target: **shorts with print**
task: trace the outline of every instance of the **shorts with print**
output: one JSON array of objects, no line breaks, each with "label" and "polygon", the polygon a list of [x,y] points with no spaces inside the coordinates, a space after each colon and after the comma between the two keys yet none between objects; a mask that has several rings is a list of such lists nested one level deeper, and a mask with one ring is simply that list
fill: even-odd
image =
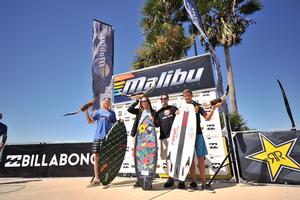
[{"label": "shorts with print", "polygon": [[204,156],[208,154],[208,153],[204,139],[203,134],[197,134],[196,137],[195,149],[197,157],[202,156]]},{"label": "shorts with print", "polygon": [[100,151],[102,147],[103,140],[99,139],[95,139],[93,143],[92,152],[95,153],[100,153]]}]

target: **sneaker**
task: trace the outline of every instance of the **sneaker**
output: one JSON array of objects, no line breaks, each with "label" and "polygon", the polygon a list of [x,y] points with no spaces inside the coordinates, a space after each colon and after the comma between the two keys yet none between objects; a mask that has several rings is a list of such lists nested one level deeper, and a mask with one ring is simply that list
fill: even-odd
[{"label": "sneaker", "polygon": [[164,188],[169,188],[173,186],[174,186],[174,180],[172,178],[168,178],[167,182],[164,184]]},{"label": "sneaker", "polygon": [[138,181],[132,186],[135,188],[141,187],[139,183],[139,181]]},{"label": "sneaker", "polygon": [[183,181],[179,181],[178,185],[178,189],[185,189],[185,182]]},{"label": "sneaker", "polygon": [[151,190],[152,188],[152,184],[147,188],[141,188],[144,190]]},{"label": "sneaker", "polygon": [[98,180],[92,180],[87,186],[87,188],[90,188],[100,186],[100,181]]},{"label": "sneaker", "polygon": [[189,192],[190,191],[194,191],[198,189],[197,187],[197,183],[195,182],[191,182],[191,183],[188,187]]},{"label": "sneaker", "polygon": [[206,190],[212,193],[215,193],[215,191],[210,185],[206,184],[202,184],[202,188],[201,186],[202,190]]}]

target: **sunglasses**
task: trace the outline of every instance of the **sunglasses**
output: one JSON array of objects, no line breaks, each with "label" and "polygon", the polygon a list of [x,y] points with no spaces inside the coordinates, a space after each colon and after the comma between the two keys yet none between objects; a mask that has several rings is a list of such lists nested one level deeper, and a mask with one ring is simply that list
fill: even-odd
[{"label": "sunglasses", "polygon": [[168,98],[160,98],[160,100],[168,100]]},{"label": "sunglasses", "polygon": [[105,101],[111,101],[111,98],[107,97],[106,97],[102,100]]},{"label": "sunglasses", "polygon": [[149,102],[146,100],[144,100],[140,102],[144,103],[142,102]]}]

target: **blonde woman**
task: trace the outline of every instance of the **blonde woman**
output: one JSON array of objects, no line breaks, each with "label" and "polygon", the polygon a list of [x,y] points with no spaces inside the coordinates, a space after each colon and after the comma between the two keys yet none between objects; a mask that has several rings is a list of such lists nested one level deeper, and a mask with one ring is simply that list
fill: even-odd
[{"label": "blonde woman", "polygon": [[115,112],[111,110],[112,102],[111,104],[111,100],[112,99],[105,97],[101,103],[101,105],[100,109],[96,110],[90,115],[87,108],[86,112],[85,110],[86,117],[88,124],[93,124],[97,123],[96,133],[95,131],[93,146],[92,150],[94,154],[94,177],[91,182],[88,186],[89,187],[100,185],[100,181],[98,167],[98,162],[99,160],[102,143],[105,139],[106,135],[107,134],[109,130],[116,121],[116,117]]}]

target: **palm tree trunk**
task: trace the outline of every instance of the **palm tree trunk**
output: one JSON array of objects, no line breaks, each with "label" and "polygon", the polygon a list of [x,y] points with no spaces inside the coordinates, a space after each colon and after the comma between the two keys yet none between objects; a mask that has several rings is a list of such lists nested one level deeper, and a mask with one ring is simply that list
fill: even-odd
[{"label": "palm tree trunk", "polygon": [[227,74],[227,79],[229,87],[230,106],[230,110],[232,114],[234,112],[238,113],[236,97],[235,90],[234,80],[233,75],[232,66],[231,62],[230,57],[229,47],[225,45],[224,47],[224,51],[226,60]]}]

